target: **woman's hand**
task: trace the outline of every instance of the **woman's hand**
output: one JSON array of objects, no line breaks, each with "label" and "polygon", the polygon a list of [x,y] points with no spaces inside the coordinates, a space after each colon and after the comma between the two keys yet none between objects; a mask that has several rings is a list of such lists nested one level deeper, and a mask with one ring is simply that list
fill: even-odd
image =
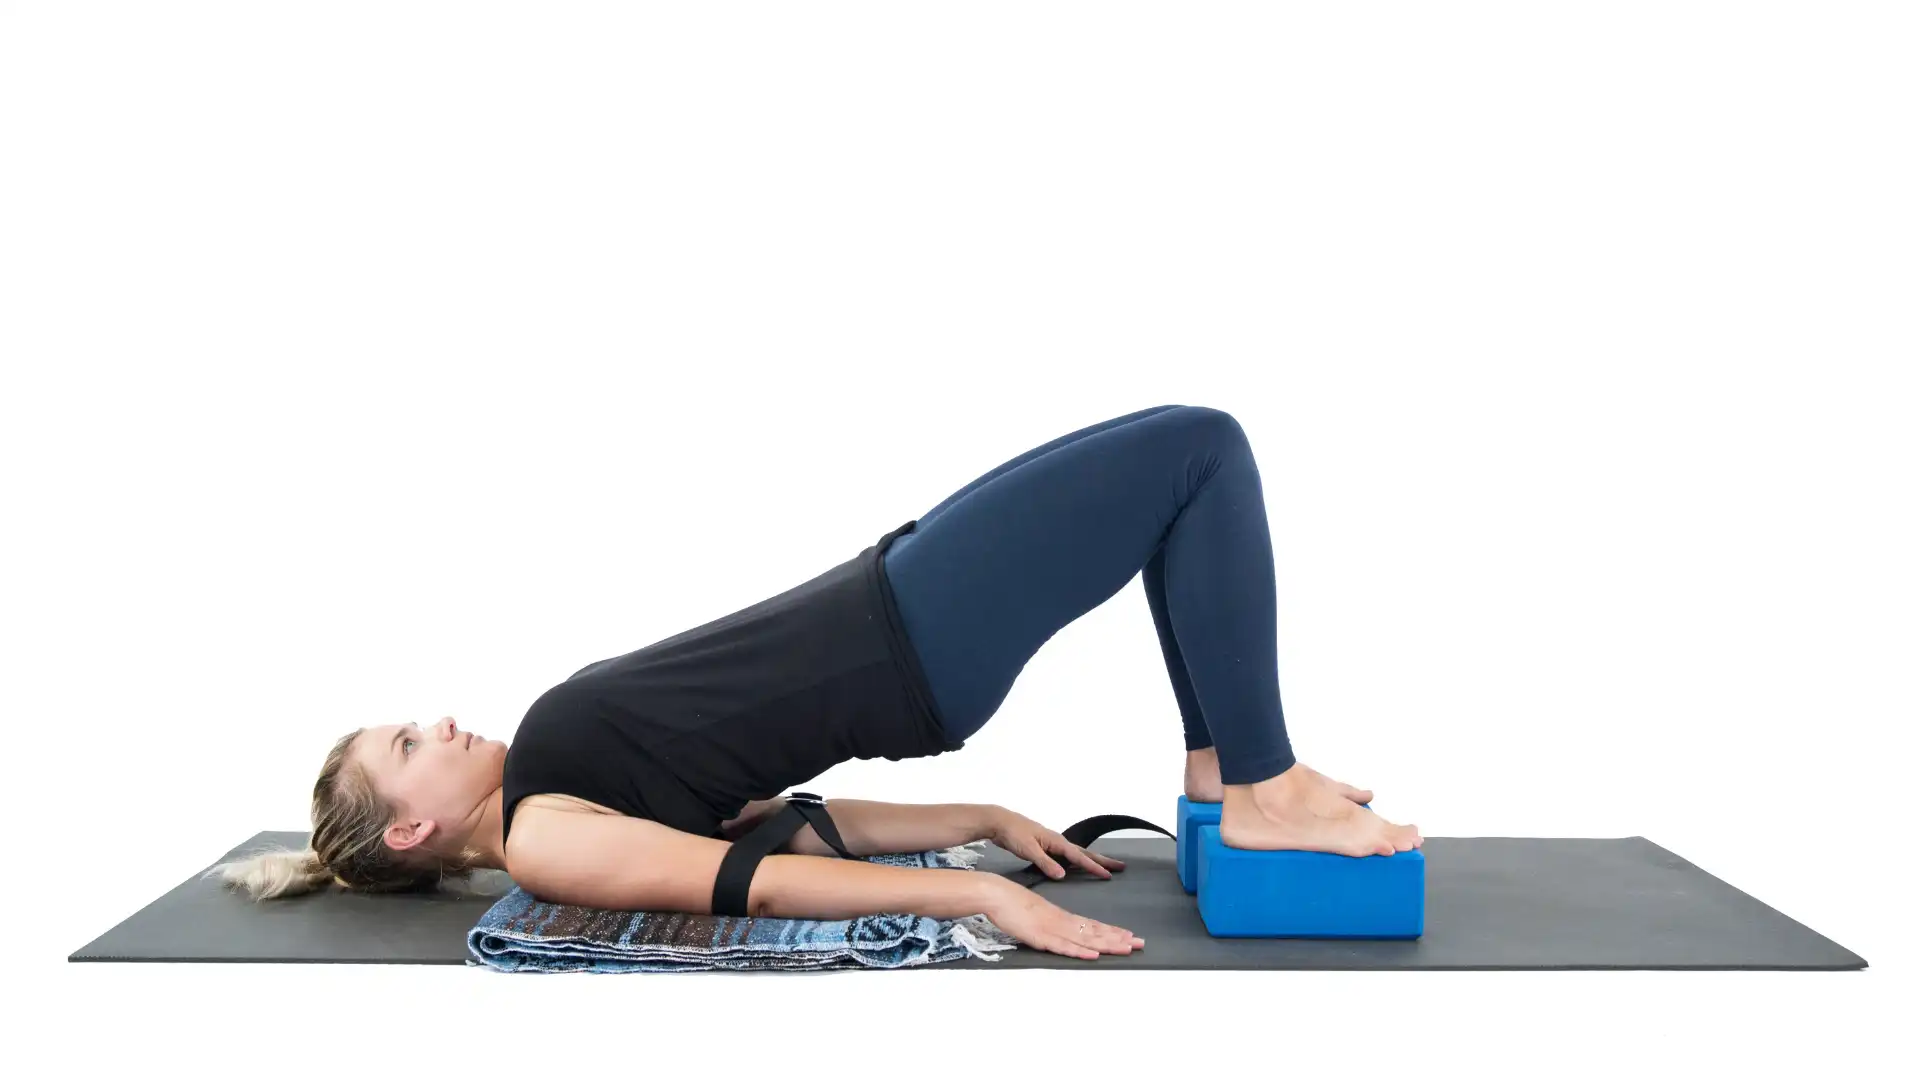
[{"label": "woman's hand", "polygon": [[1061,835],[1024,816],[1001,807],[995,807],[989,821],[990,833],[988,839],[1000,847],[1039,866],[1048,876],[1057,880],[1066,876],[1066,872],[1051,856],[1059,856],[1102,878],[1111,878],[1111,870],[1125,870],[1124,861],[1089,852],[1069,842]]},{"label": "woman's hand", "polygon": [[1145,941],[1125,929],[1075,915],[1053,904],[1033,891],[1004,878],[995,877],[1000,884],[995,886],[985,914],[998,927],[1025,944],[1067,956],[1085,959],[1097,959],[1103,953],[1126,955],[1145,946]]}]

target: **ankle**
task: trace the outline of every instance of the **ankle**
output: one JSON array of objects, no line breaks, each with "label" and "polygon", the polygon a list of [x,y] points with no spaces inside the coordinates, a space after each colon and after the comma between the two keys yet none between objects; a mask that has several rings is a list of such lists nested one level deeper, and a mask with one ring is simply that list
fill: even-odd
[{"label": "ankle", "polygon": [[1227,801],[1240,803],[1244,807],[1268,815],[1296,808],[1305,802],[1310,788],[1310,782],[1304,770],[1297,763],[1277,775],[1251,784],[1226,785]]}]

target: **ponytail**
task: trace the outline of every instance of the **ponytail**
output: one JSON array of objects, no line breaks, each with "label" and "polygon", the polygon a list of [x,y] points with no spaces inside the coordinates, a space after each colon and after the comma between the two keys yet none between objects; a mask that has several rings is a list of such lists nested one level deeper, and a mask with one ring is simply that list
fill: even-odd
[{"label": "ponytail", "polygon": [[252,854],[238,861],[222,863],[205,872],[202,877],[220,876],[226,884],[244,889],[254,901],[309,892],[335,876],[323,864],[317,852],[310,847],[303,851],[280,848]]}]

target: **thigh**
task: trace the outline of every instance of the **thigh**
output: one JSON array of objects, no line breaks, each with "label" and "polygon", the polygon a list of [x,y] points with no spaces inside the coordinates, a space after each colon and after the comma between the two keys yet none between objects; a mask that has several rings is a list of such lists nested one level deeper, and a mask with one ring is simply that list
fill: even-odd
[{"label": "thigh", "polygon": [[915,532],[922,531],[941,515],[954,503],[988,482],[1040,456],[1094,434],[1170,410],[1184,407],[1179,405],[1161,405],[1138,411],[1088,426],[1035,447],[989,471],[950,495],[938,505],[919,518],[919,527]]},{"label": "thigh", "polygon": [[903,620],[933,689],[949,734],[963,739],[989,717],[1033,654],[1064,626],[1113,596],[1136,576],[1161,544],[1191,492],[1211,473],[1210,463],[1240,430],[1229,415],[1206,407],[1176,406],[1069,441],[994,476],[954,500],[930,523],[895,541],[886,565]]}]

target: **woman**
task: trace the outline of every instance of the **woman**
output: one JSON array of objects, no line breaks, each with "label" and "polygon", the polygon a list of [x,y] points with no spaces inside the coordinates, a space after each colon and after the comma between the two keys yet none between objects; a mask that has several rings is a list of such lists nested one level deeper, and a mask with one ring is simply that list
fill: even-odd
[{"label": "woman", "polygon": [[[1078,430],[1008,461],[842,564],[785,593],[634,652],[588,665],[535,700],[509,745],[462,732],[453,721],[360,728],[333,745],[314,788],[312,848],[263,854],[213,870],[260,898],[302,891],[328,881],[369,892],[419,888],[479,867],[501,869],[539,899],[623,910],[710,911],[716,874],[731,841],[785,805],[777,795],[848,759],[924,757],[957,749],[993,715],[1027,661],[1058,631],[1141,575],[1184,726],[1186,796],[1222,804],[1221,839],[1231,847],[1390,855],[1422,844],[1417,827],[1394,824],[1361,807],[1373,794],[1327,778],[1293,758],[1278,693],[1274,567],[1260,477],[1243,428],[1224,410],[1170,404]],[[753,871],[748,904],[756,916],[837,919],[885,911],[947,918],[982,913],[1028,945],[1088,960],[1145,946],[1131,931],[1081,918],[997,874],[898,867],[836,857],[809,825]],[[1008,809],[983,804],[905,805],[835,799],[825,805],[851,855],[918,851],[987,839],[1061,877],[1060,859],[1104,878],[1123,867]]]}]

